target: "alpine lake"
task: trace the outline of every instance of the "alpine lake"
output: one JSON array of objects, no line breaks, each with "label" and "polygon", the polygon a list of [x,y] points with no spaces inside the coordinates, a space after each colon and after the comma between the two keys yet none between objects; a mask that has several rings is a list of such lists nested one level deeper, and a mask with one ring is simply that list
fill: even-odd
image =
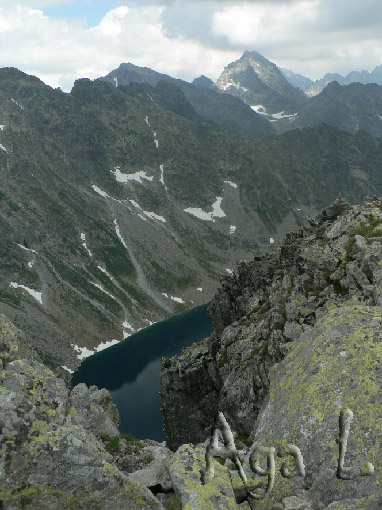
[{"label": "alpine lake", "polygon": [[158,441],[164,441],[163,425],[160,411],[161,403],[159,394],[161,362],[161,357],[170,357],[181,352],[182,348],[200,340],[212,333],[213,329],[212,324],[207,314],[207,305],[203,305],[139,331],[119,343],[85,359],[72,378],[72,387],[82,382],[89,386],[95,385],[99,388],[106,388],[110,393],[114,402],[117,406],[120,414],[120,432],[129,433],[139,439],[149,438]]}]

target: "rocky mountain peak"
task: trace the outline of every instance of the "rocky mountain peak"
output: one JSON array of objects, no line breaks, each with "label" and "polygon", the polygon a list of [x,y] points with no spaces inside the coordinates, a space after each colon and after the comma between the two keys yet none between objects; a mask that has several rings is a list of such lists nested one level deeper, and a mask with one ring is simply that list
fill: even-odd
[{"label": "rocky mountain peak", "polygon": [[289,83],[275,64],[271,62],[255,51],[245,51],[241,58],[236,61],[229,64],[223,71],[216,83],[216,85],[219,89],[230,93],[239,97],[245,102],[251,106],[258,105],[263,105],[268,113],[274,113],[295,108],[305,100],[304,94]]},{"label": "rocky mountain peak", "polygon": [[194,85],[210,88],[213,86],[213,81],[209,78],[203,75],[201,75],[201,76],[194,79],[192,83]]}]

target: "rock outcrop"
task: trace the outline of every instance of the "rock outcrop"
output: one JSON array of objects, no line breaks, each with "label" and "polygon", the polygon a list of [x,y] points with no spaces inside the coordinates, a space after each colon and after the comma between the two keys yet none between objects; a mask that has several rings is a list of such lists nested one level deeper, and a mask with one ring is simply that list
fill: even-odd
[{"label": "rock outcrop", "polygon": [[119,420],[118,410],[105,390],[79,385],[70,391],[62,379],[56,377],[50,369],[43,365],[36,354],[22,340],[22,336],[3,316],[0,320],[0,477],[0,507],[9,510],[42,508],[56,510],[92,508],[97,509],[159,509],[163,508],[150,491],[140,483],[128,479],[127,475],[117,468],[112,455],[107,450],[101,438],[120,435],[117,428]]},{"label": "rock outcrop", "polygon": [[[310,501],[312,508],[322,508],[327,504],[331,508],[351,508],[378,509],[382,507],[382,466],[381,461],[382,447],[380,439],[382,420],[382,310],[380,306],[368,306],[356,301],[350,300],[343,305],[329,304],[312,330],[303,334],[298,341],[290,344],[289,352],[282,362],[271,369],[268,401],[262,410],[251,436],[253,443],[250,451],[255,455],[260,447],[275,447],[275,474],[274,486],[270,499],[277,503],[292,495],[298,495],[301,499]],[[301,452],[306,476],[294,476],[288,479],[281,474],[285,457],[280,458],[276,453],[284,450],[291,444],[297,446]],[[345,446],[342,475],[338,477],[339,444],[341,440]],[[340,433],[339,422],[341,411],[349,425],[348,434]],[[297,470],[291,461],[291,470]],[[267,483],[263,480],[262,485],[265,489]]]},{"label": "rock outcrop", "polygon": [[[208,437],[218,411],[223,412],[232,429],[252,445],[246,457],[245,468],[250,473],[249,460],[261,447],[274,449],[276,479],[270,496],[252,503],[253,508],[298,508],[305,509],[380,508],[382,503],[380,455],[381,403],[382,321],[382,200],[370,197],[363,205],[351,206],[340,199],[318,216],[309,220],[309,226],[294,234],[289,234],[276,252],[255,258],[253,262],[240,264],[233,276],[225,278],[209,309],[216,331],[211,337],[184,350],[181,355],[162,362],[161,391],[167,444],[174,450],[185,442],[200,443]],[[305,467],[304,476],[284,477],[279,472],[284,459],[275,455],[290,444],[299,447]],[[340,446],[345,439],[340,435],[339,422],[341,413],[350,428],[342,480],[338,468]],[[258,486],[265,488],[267,484],[257,477]],[[297,471],[293,461],[288,469]]]}]

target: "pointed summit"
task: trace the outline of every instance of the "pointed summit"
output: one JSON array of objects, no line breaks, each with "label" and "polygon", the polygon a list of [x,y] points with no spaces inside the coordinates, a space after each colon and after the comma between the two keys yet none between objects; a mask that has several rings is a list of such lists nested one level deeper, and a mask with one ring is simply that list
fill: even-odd
[{"label": "pointed summit", "polygon": [[226,67],[217,81],[216,86],[222,90],[237,96],[251,106],[262,106],[267,113],[285,112],[292,113],[296,111],[298,107],[302,105],[306,99],[305,95],[290,84],[283,75],[276,65],[255,51],[245,51],[241,58]]}]

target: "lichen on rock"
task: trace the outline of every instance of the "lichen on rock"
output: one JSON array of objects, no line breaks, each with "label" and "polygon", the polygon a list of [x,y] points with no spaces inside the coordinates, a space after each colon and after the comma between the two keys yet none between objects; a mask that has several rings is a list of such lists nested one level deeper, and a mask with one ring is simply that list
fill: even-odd
[{"label": "lichen on rock", "polygon": [[[107,391],[81,385],[70,390],[62,379],[56,377],[53,372],[38,361],[38,356],[20,341],[20,336],[11,323],[2,317],[0,343],[3,365],[0,375],[0,505],[5,510],[33,510],[40,508],[56,510],[81,509],[107,510],[113,508],[129,510],[148,509],[164,509],[161,504],[146,487],[128,478],[115,464],[113,457],[105,448],[101,435],[107,433],[119,434],[117,427],[119,420],[118,412]],[[22,360],[20,356],[26,354],[31,358]]]},{"label": "lichen on rock", "polygon": [[[216,332],[210,337],[162,364],[161,387],[166,438],[170,447],[174,450],[185,441],[196,443],[205,441],[218,411],[223,413],[234,432],[249,435],[253,445],[246,459],[245,468],[250,473],[249,455],[256,456],[259,447],[274,447],[276,464],[274,485],[270,496],[252,503],[255,508],[308,508],[314,510],[352,508],[376,509],[382,506],[382,481],[380,439],[382,428],[381,398],[382,336],[382,200],[371,196],[362,205],[352,206],[340,199],[315,218],[309,218],[309,225],[298,232],[287,235],[276,252],[257,257],[251,263],[240,263],[234,274],[225,278],[209,309]],[[351,479],[342,479],[337,471],[341,444],[339,422],[341,413],[347,413],[353,412],[344,464],[350,469]],[[288,444],[300,448],[305,464],[304,476],[283,477],[279,469],[286,463],[293,472],[293,457],[276,455],[288,451]],[[264,455],[259,465],[266,466]]]}]

